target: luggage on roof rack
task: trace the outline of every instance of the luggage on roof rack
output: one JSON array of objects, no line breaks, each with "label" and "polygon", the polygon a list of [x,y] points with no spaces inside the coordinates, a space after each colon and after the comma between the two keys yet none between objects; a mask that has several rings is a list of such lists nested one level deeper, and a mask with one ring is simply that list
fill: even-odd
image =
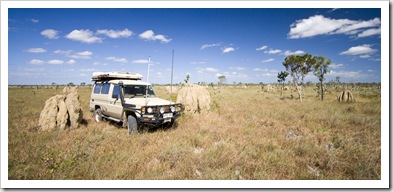
[{"label": "luggage on roof rack", "polygon": [[140,80],[144,77],[140,74],[136,73],[132,74],[127,72],[93,72],[91,80],[93,81],[97,81],[110,80],[117,79],[134,80]]}]

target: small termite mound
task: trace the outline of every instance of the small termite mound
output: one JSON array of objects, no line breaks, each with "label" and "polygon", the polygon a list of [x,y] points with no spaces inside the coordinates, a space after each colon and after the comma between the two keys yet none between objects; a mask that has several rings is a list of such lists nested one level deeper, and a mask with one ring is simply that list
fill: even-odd
[{"label": "small termite mound", "polygon": [[268,84],[264,89],[265,92],[274,92],[275,90],[275,89],[272,85]]},{"label": "small termite mound", "polygon": [[210,109],[210,94],[206,89],[206,88],[196,85],[190,84],[186,84],[178,93],[177,99],[176,103],[182,103],[184,107],[185,112],[193,114],[194,113],[207,113]]},{"label": "small termite mound", "polygon": [[354,102],[356,101],[352,94],[349,90],[345,90],[341,92],[340,92],[338,96],[337,95],[337,100],[340,102]]}]

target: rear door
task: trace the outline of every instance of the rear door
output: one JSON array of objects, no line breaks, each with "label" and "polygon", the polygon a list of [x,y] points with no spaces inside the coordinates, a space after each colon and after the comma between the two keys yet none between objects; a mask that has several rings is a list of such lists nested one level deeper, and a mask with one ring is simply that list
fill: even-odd
[{"label": "rear door", "polygon": [[96,108],[94,107],[99,106],[101,109],[104,115],[106,115],[106,108],[108,96],[104,94],[101,94],[104,83],[100,82],[96,82],[93,89],[91,98],[90,107],[92,108]]}]

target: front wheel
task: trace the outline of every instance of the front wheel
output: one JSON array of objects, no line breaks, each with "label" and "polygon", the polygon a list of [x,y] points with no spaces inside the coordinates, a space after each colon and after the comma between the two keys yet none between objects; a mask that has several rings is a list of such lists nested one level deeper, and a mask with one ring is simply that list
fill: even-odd
[{"label": "front wheel", "polygon": [[135,117],[131,115],[129,115],[127,120],[127,124],[128,132],[129,134],[136,133],[138,132],[137,127],[137,122]]}]

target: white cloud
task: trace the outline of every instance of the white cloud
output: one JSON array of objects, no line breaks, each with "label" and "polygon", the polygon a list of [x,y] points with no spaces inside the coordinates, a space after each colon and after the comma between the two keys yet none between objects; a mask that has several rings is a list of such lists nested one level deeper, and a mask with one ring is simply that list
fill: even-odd
[{"label": "white cloud", "polygon": [[74,51],[70,50],[65,50],[67,51],[61,50],[55,50],[54,53],[64,55],[68,55],[72,53]]},{"label": "white cloud", "polygon": [[342,78],[352,78],[361,79],[368,76],[368,74],[367,73],[363,73],[360,71],[343,71],[345,70],[337,71],[331,70],[330,73],[328,73],[325,75],[329,77],[333,77],[340,76]]},{"label": "white cloud", "polygon": [[74,52],[71,50],[55,50],[54,53],[67,56],[68,57],[76,59],[91,59],[91,57],[93,54],[92,52],[88,51],[79,52],[74,54],[71,54]]},{"label": "white cloud", "polygon": [[173,39],[169,39],[167,38],[163,35],[157,34],[159,35],[155,35],[154,31],[150,30],[148,30],[144,32],[140,34],[139,33],[139,37],[142,39],[149,40],[154,40],[152,41],[158,40],[162,42],[163,43],[168,43]]},{"label": "white cloud", "polygon": [[221,43],[216,43],[212,44],[205,44],[201,46],[200,50],[206,49],[207,48],[221,46]]},{"label": "white cloud", "polygon": [[47,29],[43,31],[42,30],[41,35],[42,35],[47,38],[50,39],[57,39],[58,37],[58,31],[51,29]]},{"label": "white cloud", "polygon": [[34,53],[42,53],[46,52],[46,50],[42,48],[31,48],[27,50],[27,52]]},{"label": "white cloud", "polygon": [[262,46],[258,48],[255,49],[258,51],[263,50],[267,48],[269,46],[263,45],[265,46]]},{"label": "white cloud", "polygon": [[276,54],[282,52],[280,49],[271,49],[268,51],[263,52],[265,53],[272,54]]},{"label": "white cloud", "polygon": [[344,66],[344,64],[337,64],[333,63],[328,66],[331,68],[340,68]]},{"label": "white cloud", "polygon": [[104,59],[111,61],[123,63],[127,63],[128,62],[126,58],[111,57],[107,57]]},{"label": "white cloud", "polygon": [[94,43],[98,43],[102,42],[101,38],[94,36],[92,31],[88,30],[89,29],[85,30],[81,29],[82,30],[74,30],[70,33],[65,36],[65,37],[74,41],[79,41],[83,43],[89,43],[87,44]]},{"label": "white cloud", "polygon": [[261,61],[266,63],[267,62],[271,62],[275,60],[272,58],[271,58]]},{"label": "white cloud", "polygon": [[81,68],[80,71],[84,72],[88,72],[99,71],[97,69],[93,68]]},{"label": "white cloud", "polygon": [[110,30],[105,29],[103,30],[97,30],[97,34],[104,34],[111,38],[117,38],[128,37],[132,35],[133,33],[133,32],[127,29],[125,29],[121,31],[119,30],[120,31]]},{"label": "white cloud", "polygon": [[148,64],[149,62],[150,61],[143,59],[139,59],[141,60],[133,60],[132,63],[139,64]]},{"label": "white cloud", "polygon": [[366,55],[361,55],[358,57],[363,58],[370,58],[372,56],[368,54],[364,54]]},{"label": "white cloud", "polygon": [[37,19],[32,19],[30,20],[34,23],[38,23],[40,21]]},{"label": "white cloud", "polygon": [[236,50],[234,49],[236,48],[231,47],[227,47],[225,48],[224,48],[222,52],[224,53],[228,53]]},{"label": "white cloud", "polygon": [[207,62],[201,61],[195,61],[193,62],[189,63],[191,64],[205,64]]},{"label": "white cloud", "polygon": [[298,50],[294,52],[292,52],[288,50],[284,52],[284,55],[288,56],[291,55],[298,55],[306,53],[305,52],[301,50]]},{"label": "white cloud", "polygon": [[365,44],[363,45],[352,47],[350,48],[346,51],[341,52],[340,55],[366,55],[371,54],[377,51],[376,49],[372,49],[371,46],[373,46],[369,44]]},{"label": "white cloud", "polygon": [[277,73],[279,73],[279,71],[275,69],[269,69],[265,68],[263,69],[259,68],[255,68],[252,70],[259,72],[263,72],[262,73],[258,73],[257,76],[258,77],[266,77],[277,76]]},{"label": "white cloud", "polygon": [[374,61],[381,61],[381,59],[379,58],[371,58],[367,60]]},{"label": "white cloud", "polygon": [[208,67],[208,68],[205,69],[206,71],[211,72],[216,72],[219,70],[217,69]]},{"label": "white cloud", "polygon": [[45,63],[44,61],[36,59],[32,59],[29,63],[28,61],[28,64],[35,65],[41,65]]},{"label": "white cloud", "polygon": [[362,32],[357,35],[357,37],[366,37],[368,36],[377,35],[381,33],[381,28],[371,28],[373,29],[369,29]]},{"label": "white cloud", "polygon": [[344,25],[334,33],[340,34],[343,33],[345,34],[350,33],[350,35],[352,31],[360,31],[360,29],[373,27],[378,26],[382,23],[381,22],[379,18],[375,18],[375,19],[367,21],[353,21],[353,24],[348,25]]},{"label": "white cloud", "polygon": [[51,60],[47,62],[48,64],[59,65],[64,63],[64,61],[60,60]]},{"label": "white cloud", "polygon": [[374,27],[380,25],[380,19],[378,18],[366,21],[357,20],[341,19],[336,19],[326,18],[322,15],[317,15],[307,18],[309,19],[304,19],[298,20],[290,25],[290,31],[287,36],[292,39],[303,38],[311,37],[319,35],[344,34],[353,35],[360,32],[366,28]]},{"label": "white cloud", "polygon": [[[21,70],[30,72],[35,71],[36,72],[41,71],[45,71],[45,68],[24,68]],[[17,69],[20,70],[20,68]]]},{"label": "white cloud", "polygon": [[227,75],[227,78],[238,79],[247,79],[249,76],[247,74],[236,72],[232,72],[231,74]]},{"label": "white cloud", "polygon": [[90,59],[92,54],[93,54],[93,53],[89,51],[85,51],[83,52],[79,52],[75,54],[71,55],[68,55],[69,57],[77,59]]},{"label": "white cloud", "polygon": [[205,68],[201,68],[200,67],[196,68],[196,69],[198,73],[211,72],[217,72],[220,70],[213,68],[209,67]]},{"label": "white cloud", "polygon": [[334,8],[330,10],[329,9],[328,13],[333,12],[336,10],[340,9],[338,8]]},{"label": "white cloud", "polygon": [[76,61],[72,59],[66,62],[68,64],[75,64],[76,62]]},{"label": "white cloud", "polygon": [[229,73],[230,72],[226,72],[222,73],[218,73],[214,76],[218,77],[221,76],[226,76],[227,79],[231,78],[232,79],[249,79],[249,76],[246,74],[237,72],[233,72]]},{"label": "white cloud", "polygon": [[236,70],[241,71],[246,69],[243,67],[230,67],[228,68],[232,70]]},{"label": "white cloud", "polygon": [[252,70],[257,71],[268,71],[268,69],[255,68]]},{"label": "white cloud", "polygon": [[273,76],[277,76],[277,74],[269,73],[270,72],[266,73],[263,73],[258,76],[270,77]]}]

